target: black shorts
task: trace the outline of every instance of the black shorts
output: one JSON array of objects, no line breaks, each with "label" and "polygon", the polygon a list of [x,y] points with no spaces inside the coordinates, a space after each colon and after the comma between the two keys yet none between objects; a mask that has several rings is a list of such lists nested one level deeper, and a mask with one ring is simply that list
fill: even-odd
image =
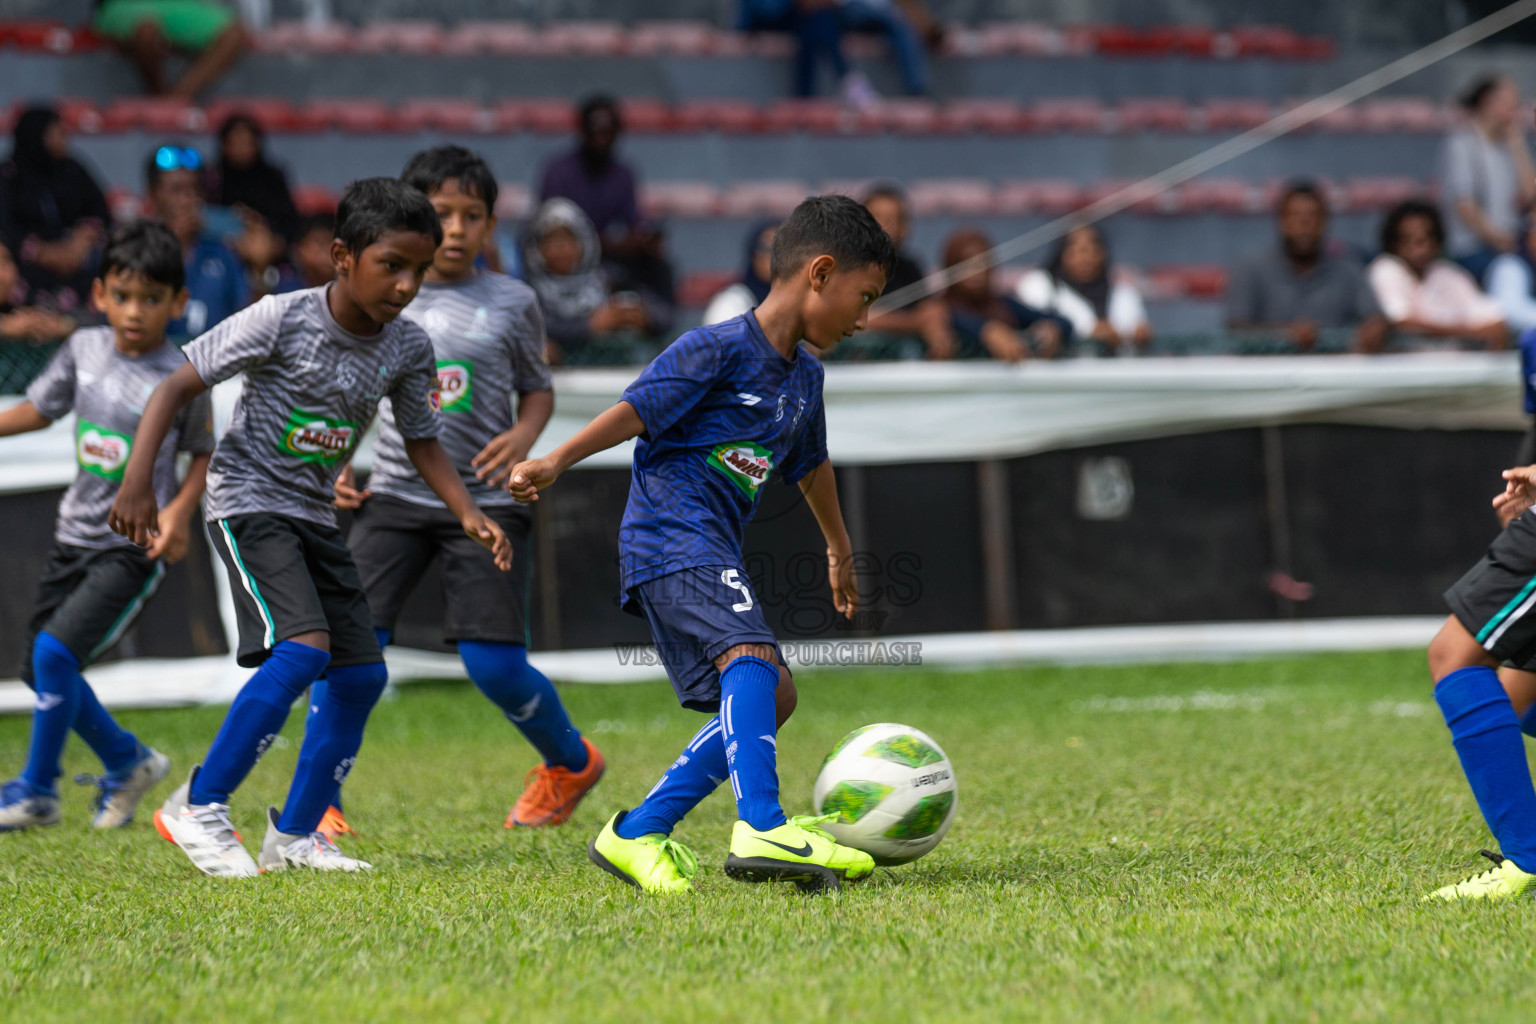
[{"label": "black shorts", "polygon": [[1528,511],[1514,520],[1495,540],[1484,557],[1443,595],[1455,616],[1486,650],[1500,660],[1526,670],[1536,669],[1536,511]]},{"label": "black shorts", "polygon": [[237,662],[246,668],[261,664],[277,643],[310,631],[328,631],[332,668],[383,661],[358,573],[340,530],[284,515],[257,513],[236,516],[207,523],[211,541],[226,565],[234,597],[239,635]]},{"label": "black shorts", "polygon": [[513,549],[511,571],[498,570],[489,551],[465,534],[457,518],[444,507],[427,507],[384,495],[374,495],[356,512],[348,539],[366,591],[375,629],[393,630],[404,603],[434,559],[441,559],[443,574],[443,639],[450,641],[466,640],[528,645],[527,607],[529,582],[528,545],[532,513],[523,506],[485,506],[482,511],[502,527]]},{"label": "black shorts", "polygon": [[[745,572],[725,565],[687,568],[637,585],[628,592],[650,625],[656,648],[679,700],[685,708],[712,713],[719,710],[721,695],[720,676],[713,659],[738,644],[763,644],[779,648]],[[785,664],[780,654],[778,664]]]},{"label": "black shorts", "polygon": [[38,633],[46,631],[64,644],[84,667],[97,659],[119,641],[163,580],[166,568],[162,562],[151,559],[139,548],[89,549],[54,542],[38,586],[35,609],[28,628],[25,658],[19,676],[30,684],[33,680],[32,647]]}]

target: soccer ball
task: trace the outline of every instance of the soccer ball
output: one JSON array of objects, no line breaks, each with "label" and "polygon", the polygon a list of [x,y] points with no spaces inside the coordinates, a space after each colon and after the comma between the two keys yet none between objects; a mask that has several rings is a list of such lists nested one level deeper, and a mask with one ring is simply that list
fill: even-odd
[{"label": "soccer ball", "polygon": [[925,733],[904,725],[884,723],[864,726],[842,738],[825,759],[814,786],[814,803],[820,815],[836,814],[837,818],[822,825],[840,843],[869,853],[879,865],[888,866],[909,863],[935,848],[948,830],[957,808],[957,785],[950,762],[940,747]]}]

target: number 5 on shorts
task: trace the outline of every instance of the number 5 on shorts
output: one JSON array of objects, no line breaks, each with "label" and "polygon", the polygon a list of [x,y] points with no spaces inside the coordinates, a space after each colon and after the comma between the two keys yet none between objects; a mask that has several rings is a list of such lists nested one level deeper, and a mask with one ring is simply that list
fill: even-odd
[{"label": "number 5 on shorts", "polygon": [[743,598],[741,602],[734,603],[731,607],[734,612],[744,612],[753,609],[753,599],[749,588],[739,577],[739,571],[735,569],[726,569],[721,572],[721,582],[741,594]]}]

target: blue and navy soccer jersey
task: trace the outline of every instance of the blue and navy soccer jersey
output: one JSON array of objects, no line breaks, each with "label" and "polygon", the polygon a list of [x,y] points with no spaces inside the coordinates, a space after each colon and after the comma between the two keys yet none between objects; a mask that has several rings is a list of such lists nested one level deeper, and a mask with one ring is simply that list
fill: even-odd
[{"label": "blue and navy soccer jersey", "polygon": [[767,341],[752,311],[740,317],[687,332],[656,358],[621,396],[635,408],[645,427],[635,447],[631,486],[620,533],[621,579],[625,595],[636,585],[687,568],[710,565],[741,566],[743,534],[764,484],[774,475],[794,484],[827,459],[822,388],[824,368],[803,346],[788,360]]}]

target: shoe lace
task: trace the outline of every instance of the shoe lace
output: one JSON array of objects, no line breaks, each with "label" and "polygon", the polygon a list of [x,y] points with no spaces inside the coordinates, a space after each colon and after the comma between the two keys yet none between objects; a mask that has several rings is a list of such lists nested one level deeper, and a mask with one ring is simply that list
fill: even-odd
[{"label": "shoe lace", "polygon": [[825,829],[820,827],[822,822],[835,821],[839,816],[835,813],[830,814],[793,816],[788,819],[788,824],[819,837],[835,843],[836,839]]},{"label": "shoe lace", "polygon": [[541,806],[549,806],[557,803],[560,798],[557,781],[554,771],[547,764],[540,764],[529,770],[524,779],[525,795],[529,795]]},{"label": "shoe lace", "polygon": [[124,787],[123,781],[107,775],[96,775],[87,772],[77,773],[73,780],[76,785],[92,785],[98,788],[92,802],[92,809],[99,812],[104,808],[107,801]]},{"label": "shoe lace", "polygon": [[322,832],[316,831],[293,841],[288,848],[296,855],[308,855],[315,852],[321,856],[344,858],[345,854]]},{"label": "shoe lace", "polygon": [[332,833],[339,835],[344,834],[355,834],[355,831],[346,820],[339,808],[331,807],[326,812],[322,819],[320,833],[328,837]]},{"label": "shoe lace", "polygon": [[1480,855],[1493,862],[1494,866],[1481,872],[1475,873],[1462,880],[1458,885],[1465,884],[1482,879],[1494,873],[1503,863],[1505,859],[1501,854],[1484,849],[1480,851]]},{"label": "shoe lace", "polygon": [[690,848],[668,837],[657,843],[663,856],[669,857],[677,869],[679,875],[684,878],[692,878],[698,870],[698,862],[696,856]]},{"label": "shoe lace", "polygon": [[227,849],[240,845],[229,814],[230,806],[218,803],[210,803],[196,808],[190,815],[190,820],[199,826],[211,837],[211,841],[221,850]]}]

